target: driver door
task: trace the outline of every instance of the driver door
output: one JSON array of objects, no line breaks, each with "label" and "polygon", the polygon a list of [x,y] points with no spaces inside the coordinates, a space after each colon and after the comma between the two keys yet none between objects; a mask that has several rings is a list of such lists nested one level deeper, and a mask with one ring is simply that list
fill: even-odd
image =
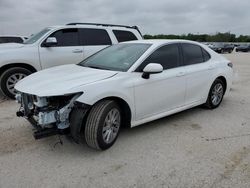
[{"label": "driver door", "polygon": [[[178,44],[172,44],[161,47],[155,51],[137,68],[136,72],[141,72],[137,74],[137,78],[135,82],[135,97],[136,119],[137,121],[146,118],[183,106],[185,102],[186,82],[185,68],[181,64],[181,59],[180,52]],[[148,63],[158,63],[162,65],[164,69],[162,73],[155,74],[151,74],[149,79],[145,79],[141,77],[143,69]]]},{"label": "driver door", "polygon": [[43,69],[51,67],[56,66],[67,64],[76,64],[82,61],[83,59],[83,46],[80,46],[78,30],[77,28],[74,28],[70,29],[63,29],[56,31],[49,36],[50,37],[54,37],[58,40],[56,45],[51,47],[47,47],[43,44],[46,40],[40,45],[39,50],[40,56],[40,60],[42,68]]}]

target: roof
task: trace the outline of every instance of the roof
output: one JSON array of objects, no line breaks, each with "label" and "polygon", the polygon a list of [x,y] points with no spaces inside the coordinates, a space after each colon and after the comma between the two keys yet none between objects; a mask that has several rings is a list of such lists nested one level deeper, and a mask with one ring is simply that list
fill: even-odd
[{"label": "roof", "polygon": [[141,40],[133,41],[123,42],[126,43],[137,43],[152,44],[159,45],[164,44],[176,42],[176,43],[180,42],[178,43],[186,42],[184,43],[200,44],[200,43],[193,41],[188,40],[172,39],[149,39],[151,40],[144,39],[146,40]]},{"label": "roof", "polygon": [[46,27],[50,29],[61,28],[106,28],[104,29],[110,28],[118,30],[135,30],[139,31],[138,27],[134,26],[126,26],[120,25],[104,24],[98,24],[90,23],[76,24],[72,23],[72,24],[61,25],[57,25]]}]

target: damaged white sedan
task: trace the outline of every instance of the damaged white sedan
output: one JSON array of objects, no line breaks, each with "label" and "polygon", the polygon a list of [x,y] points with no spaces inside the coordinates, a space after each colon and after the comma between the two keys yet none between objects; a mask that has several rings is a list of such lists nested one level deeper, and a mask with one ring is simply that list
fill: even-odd
[{"label": "damaged white sedan", "polygon": [[15,87],[17,91],[16,99],[22,105],[16,115],[27,118],[37,130],[34,134],[36,139],[57,134],[71,134],[77,143],[84,139],[89,147],[104,150],[112,146],[117,139],[121,126],[128,126],[132,127],[203,104],[212,109],[218,107],[222,101],[224,94],[231,88],[233,71],[231,62],[199,43],[182,40],[146,40],[144,41],[134,41],[122,43],[109,47],[95,54],[77,65],[66,65],[52,68],[35,73],[18,82]]}]

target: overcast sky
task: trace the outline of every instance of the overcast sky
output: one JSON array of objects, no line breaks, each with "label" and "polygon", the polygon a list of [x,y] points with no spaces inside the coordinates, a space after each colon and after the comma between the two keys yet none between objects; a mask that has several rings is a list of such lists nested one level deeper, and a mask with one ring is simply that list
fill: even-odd
[{"label": "overcast sky", "polygon": [[173,34],[204,33],[229,32],[239,34],[250,34],[250,0],[209,0],[205,1],[199,0],[0,0],[0,34],[12,34],[29,35],[38,31],[47,26],[64,24],[70,22],[95,22],[119,24],[135,25],[139,26],[143,34]]}]

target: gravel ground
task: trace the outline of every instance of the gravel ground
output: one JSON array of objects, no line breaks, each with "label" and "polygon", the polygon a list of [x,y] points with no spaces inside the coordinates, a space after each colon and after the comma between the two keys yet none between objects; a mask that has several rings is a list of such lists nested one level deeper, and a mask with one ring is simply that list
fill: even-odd
[{"label": "gravel ground", "polygon": [[235,53],[226,55],[234,63],[235,71],[235,80],[231,93],[224,100],[220,107],[212,111],[200,108],[196,108],[131,129],[126,129],[122,131],[115,145],[109,150],[102,152],[91,150],[85,145],[78,145],[65,137],[61,137],[62,145],[58,136],[35,141],[32,136],[32,127],[24,120],[14,116],[18,106],[14,101],[5,100],[0,95],[0,188],[25,187],[106,187],[111,188],[146,187],[181,187],[185,188],[192,187],[250,187],[250,85],[250,53]]}]

